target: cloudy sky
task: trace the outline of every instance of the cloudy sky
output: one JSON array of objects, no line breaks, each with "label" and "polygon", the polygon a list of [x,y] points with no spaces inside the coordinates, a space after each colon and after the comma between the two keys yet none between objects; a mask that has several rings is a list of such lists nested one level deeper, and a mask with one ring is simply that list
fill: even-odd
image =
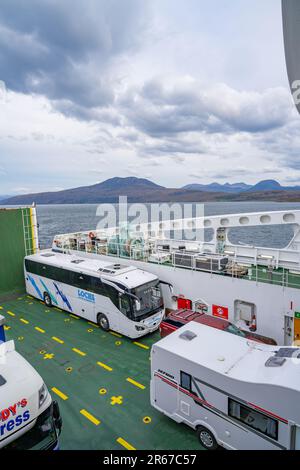
[{"label": "cloudy sky", "polygon": [[283,46],[280,0],[1,0],[0,17],[0,194],[14,194],[59,189],[95,183],[114,176],[136,176],[149,178],[160,184],[175,187],[194,182],[255,182],[260,179],[273,178],[285,184],[300,183],[300,119],[296,112],[288,89]]}]

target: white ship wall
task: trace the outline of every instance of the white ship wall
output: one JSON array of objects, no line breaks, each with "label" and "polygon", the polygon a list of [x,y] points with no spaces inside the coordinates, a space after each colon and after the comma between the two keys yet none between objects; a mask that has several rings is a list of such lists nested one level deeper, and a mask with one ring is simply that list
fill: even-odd
[{"label": "white ship wall", "polygon": [[[173,284],[174,290],[173,295],[182,295],[194,301],[201,299],[205,300],[209,305],[220,305],[229,309],[229,320],[234,322],[234,305],[237,300],[256,304],[257,333],[275,339],[278,344],[292,343],[293,339],[292,332],[289,341],[285,337],[285,316],[294,317],[294,311],[300,311],[300,289],[296,289],[263,283],[203,272],[132,260],[125,260],[121,258],[101,255],[101,259],[116,263],[127,263],[155,274],[163,281]],[[164,286],[165,307],[170,308],[176,308],[176,304],[173,300],[168,287]],[[294,307],[291,309],[291,302]]]}]

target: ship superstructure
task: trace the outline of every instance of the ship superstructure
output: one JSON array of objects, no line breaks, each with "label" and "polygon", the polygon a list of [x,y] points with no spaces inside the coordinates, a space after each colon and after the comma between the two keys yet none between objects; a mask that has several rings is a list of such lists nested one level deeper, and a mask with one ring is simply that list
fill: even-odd
[{"label": "ship superstructure", "polygon": [[[165,307],[176,308],[177,299],[183,297],[196,304],[199,298],[204,298],[209,308],[209,313],[228,319],[238,326],[273,338],[280,344],[292,345],[300,340],[300,211],[283,211],[234,214],[154,222],[150,224],[142,224],[55,236],[52,249],[58,251],[74,253],[79,251],[89,257],[99,256],[105,260],[113,258],[118,262],[125,258],[130,259],[131,264],[157,275],[160,280],[173,284],[173,296],[167,288],[165,294]],[[237,227],[262,227],[274,228],[278,226],[290,226],[293,231],[293,237],[285,248],[275,248],[233,244],[228,237],[230,230]],[[199,235],[195,241],[175,237],[177,233],[191,230]],[[205,241],[203,234],[208,228],[213,234],[211,241]]]}]

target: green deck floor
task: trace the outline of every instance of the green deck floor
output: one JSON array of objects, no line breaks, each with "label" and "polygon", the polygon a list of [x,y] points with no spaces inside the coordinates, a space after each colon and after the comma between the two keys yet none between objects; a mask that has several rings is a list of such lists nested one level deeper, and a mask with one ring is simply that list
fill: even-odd
[{"label": "green deck floor", "polygon": [[[63,429],[60,439],[61,449],[121,450],[127,447],[150,450],[169,449],[188,450],[201,449],[194,431],[187,427],[174,422],[151,407],[149,397],[150,363],[149,357],[151,345],[159,339],[159,333],[140,339],[137,344],[127,338],[104,332],[95,325],[54,308],[48,309],[40,302],[24,295],[18,299],[2,303],[0,312],[7,320],[6,333],[7,339],[15,339],[16,348],[36,369],[44,379],[52,395],[59,403],[63,419]],[[80,412],[84,410],[97,420],[93,422]],[[53,387],[62,393],[63,398],[52,391]],[[143,420],[148,416],[152,421],[146,425]],[[130,379],[137,383],[131,383],[126,379]]]}]

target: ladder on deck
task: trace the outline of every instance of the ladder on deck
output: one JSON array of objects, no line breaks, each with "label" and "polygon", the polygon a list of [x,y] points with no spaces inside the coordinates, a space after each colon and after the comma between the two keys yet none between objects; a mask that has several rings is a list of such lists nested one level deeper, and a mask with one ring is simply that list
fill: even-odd
[{"label": "ladder on deck", "polygon": [[23,230],[24,238],[25,256],[27,256],[36,253],[36,252],[38,248],[38,241],[36,238],[36,228],[33,224],[33,220],[31,210],[30,208],[23,208],[22,211]]}]

